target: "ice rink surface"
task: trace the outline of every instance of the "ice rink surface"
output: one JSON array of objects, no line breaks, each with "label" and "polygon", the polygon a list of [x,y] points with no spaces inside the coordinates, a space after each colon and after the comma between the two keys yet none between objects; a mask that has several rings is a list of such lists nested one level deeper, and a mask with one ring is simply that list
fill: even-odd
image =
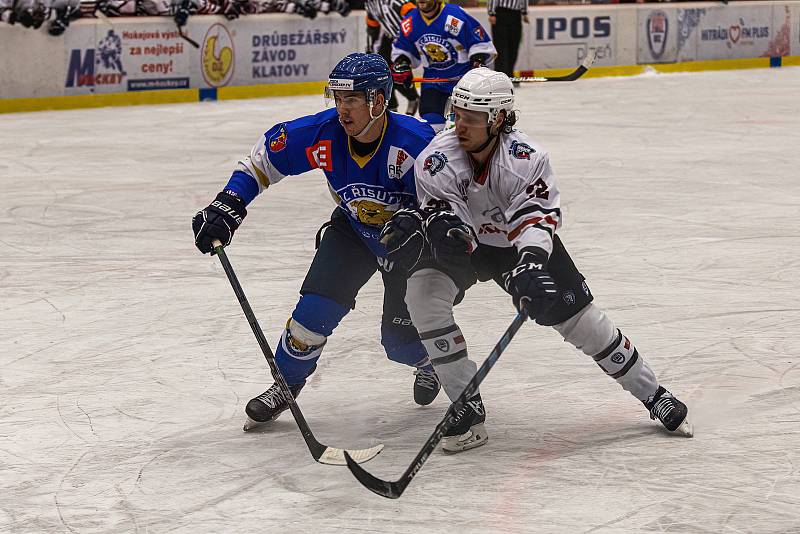
[{"label": "ice rink surface", "polygon": [[[485,447],[454,456],[435,453],[399,500],[382,499],[361,487],[346,468],[315,464],[288,413],[263,433],[242,433],[243,405],[273,381],[218,261],[195,250],[189,221],[224,185],[236,162],[271,124],[322,109],[322,96],[5,115],[0,118],[2,205],[0,209],[0,532],[143,532],[574,533],[649,532],[712,533],[800,533],[800,180],[800,68],[581,80],[575,83],[526,85],[518,91],[522,128],[550,150],[564,205],[565,226],[560,234],[601,305],[637,346],[666,386],[687,402],[696,428],[693,440],[670,436],[649,418],[643,407],[552,330],[527,323],[483,384],[490,441]],[[443,392],[431,407],[419,408],[411,401],[412,371],[386,359],[378,340],[382,290],[378,276],[361,293],[357,305],[333,335],[299,403],[320,442],[356,448],[385,442],[385,451],[364,466],[381,478],[398,478],[448,407]],[[297,291],[314,252],[314,233],[333,208],[322,176],[316,172],[281,182],[256,200],[227,252],[272,346],[298,298]],[[456,312],[475,359],[482,361],[515,314],[508,299],[493,283],[472,288]]]}]

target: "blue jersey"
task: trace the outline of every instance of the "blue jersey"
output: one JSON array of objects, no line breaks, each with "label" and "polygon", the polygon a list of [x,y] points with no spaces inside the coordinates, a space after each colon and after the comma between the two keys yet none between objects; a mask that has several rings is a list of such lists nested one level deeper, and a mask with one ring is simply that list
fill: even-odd
[{"label": "blue jersey", "polygon": [[[431,20],[426,19],[418,9],[413,9],[401,23],[401,32],[393,44],[392,57],[393,61],[402,54],[410,58],[414,68],[421,64],[424,68],[424,76],[428,78],[461,78],[472,66],[468,58],[475,54],[484,53],[492,56],[496,55],[496,50],[487,33],[480,23],[457,5],[444,4],[438,15]],[[449,94],[455,85],[456,81],[450,82],[423,84],[423,88],[430,87]]]},{"label": "blue jersey", "polygon": [[428,124],[412,117],[388,112],[379,145],[371,155],[361,157],[351,151],[349,138],[339,122],[336,109],[328,109],[320,113],[277,124],[268,130],[234,172],[225,188],[235,191],[247,204],[266,188],[291,175],[298,175],[317,168],[323,171],[338,207],[347,214],[351,225],[366,244],[377,256],[384,257],[387,250],[377,241],[382,227],[398,209],[416,205],[416,193],[413,168],[416,157],[434,137],[434,132]]}]

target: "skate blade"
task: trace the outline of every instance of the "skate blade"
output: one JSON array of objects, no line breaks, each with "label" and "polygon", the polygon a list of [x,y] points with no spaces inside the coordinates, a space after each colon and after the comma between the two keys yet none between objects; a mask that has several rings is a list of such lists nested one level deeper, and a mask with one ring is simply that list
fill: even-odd
[{"label": "skate blade", "polygon": [[674,434],[680,435],[691,438],[694,433],[693,426],[687,417],[676,430],[673,431]]},{"label": "skate blade", "polygon": [[452,436],[443,438],[442,443],[442,451],[447,454],[453,454],[479,447],[486,444],[488,440],[488,434],[485,429],[483,423],[472,426],[468,432],[460,436]]},{"label": "skate blade", "polygon": [[253,420],[247,415],[243,427],[243,431],[246,432],[262,428],[267,426],[277,419],[282,414],[278,414],[275,418],[262,422]]}]

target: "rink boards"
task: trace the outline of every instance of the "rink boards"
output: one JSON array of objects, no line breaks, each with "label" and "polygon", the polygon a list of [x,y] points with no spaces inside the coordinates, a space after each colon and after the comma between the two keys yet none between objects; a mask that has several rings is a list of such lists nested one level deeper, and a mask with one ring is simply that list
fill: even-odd
[{"label": "rink boards", "polygon": [[[0,57],[0,112],[184,102],[319,93],[332,64],[348,53],[365,48],[364,18],[356,13],[344,18],[337,15],[321,16],[312,21],[293,15],[254,15],[231,21],[215,16],[192,16],[185,32],[200,45],[197,49],[179,35],[170,18],[158,17],[85,19],[73,22],[62,37],[54,38],[46,33],[7,25],[0,26],[0,50],[14,50]],[[530,9],[530,24],[526,24],[517,67],[522,74],[556,75],[576,67],[590,50],[597,50],[597,61],[588,76],[619,76],[640,74],[650,69],[662,72],[780,67],[800,64],[800,0],[777,2],[705,2],[668,5],[659,4],[612,6],[537,7]],[[488,27],[485,9],[472,9],[470,13]]]}]

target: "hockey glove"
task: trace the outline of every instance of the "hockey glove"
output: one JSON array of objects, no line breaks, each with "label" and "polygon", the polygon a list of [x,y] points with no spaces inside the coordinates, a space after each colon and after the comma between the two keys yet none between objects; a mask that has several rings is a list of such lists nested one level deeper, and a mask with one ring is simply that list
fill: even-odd
[{"label": "hockey glove", "polygon": [[384,226],[380,235],[380,242],[384,244],[387,250],[387,258],[398,266],[406,270],[410,270],[418,263],[423,251],[425,240],[423,229],[423,216],[419,210],[412,208],[403,208],[394,213],[392,217]]},{"label": "hockey glove", "polygon": [[469,59],[471,64],[471,68],[486,67],[491,58],[491,55],[484,53],[473,54]]},{"label": "hockey glove", "polygon": [[206,208],[196,213],[192,220],[192,226],[195,239],[195,244],[200,251],[205,254],[213,251],[212,243],[216,238],[225,246],[229,245],[235,231],[240,225],[247,213],[244,201],[231,191],[227,190],[219,193],[214,201]]},{"label": "hockey glove", "polygon": [[530,318],[535,319],[543,314],[554,304],[558,291],[556,284],[546,270],[547,253],[539,248],[529,247],[522,250],[518,264],[511,270],[503,274],[503,280],[505,289],[512,297],[514,305],[520,311],[526,310]]},{"label": "hockey glove", "polygon": [[438,211],[428,216],[424,224],[424,230],[430,244],[433,258],[439,265],[454,272],[460,272],[471,265],[470,255],[474,248],[473,236],[469,227],[453,211]]},{"label": "hockey glove", "polygon": [[407,89],[411,89],[413,86],[413,76],[410,59],[407,56],[401,55],[393,62],[391,69],[393,82]]}]

